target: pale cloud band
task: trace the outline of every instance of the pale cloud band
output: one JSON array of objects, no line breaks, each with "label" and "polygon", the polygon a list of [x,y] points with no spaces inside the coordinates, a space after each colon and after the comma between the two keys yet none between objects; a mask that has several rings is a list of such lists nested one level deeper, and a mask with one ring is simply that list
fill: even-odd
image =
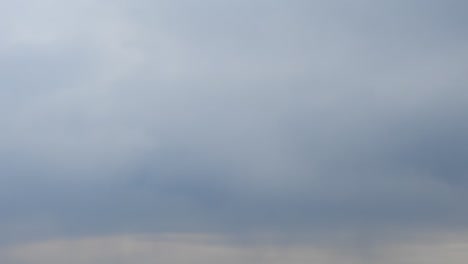
[{"label": "pale cloud band", "polygon": [[215,264],[234,264],[238,263],[253,264],[271,263],[275,264],[324,263],[334,264],[343,263],[376,263],[388,264],[397,263],[425,263],[432,264],[445,263],[462,264],[468,257],[468,240],[460,238],[460,234],[451,236],[427,237],[422,241],[412,241],[412,243],[402,243],[379,246],[370,251],[357,252],[348,248],[325,245],[295,244],[291,245],[282,245],[270,240],[265,240],[261,243],[245,245],[239,244],[222,237],[199,234],[166,234],[164,235],[126,235],[106,237],[91,237],[83,239],[63,240],[53,240],[10,247],[2,250],[0,260],[6,264],[14,263],[29,264],[57,264],[66,262],[71,264],[118,263],[167,263],[190,264],[200,263]]}]

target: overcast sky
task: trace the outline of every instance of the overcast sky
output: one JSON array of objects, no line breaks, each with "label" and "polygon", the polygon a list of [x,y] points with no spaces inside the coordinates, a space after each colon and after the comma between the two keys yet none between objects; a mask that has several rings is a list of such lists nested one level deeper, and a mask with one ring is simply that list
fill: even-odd
[{"label": "overcast sky", "polygon": [[308,263],[327,264],[350,263],[418,264],[461,263],[468,261],[468,139],[468,2],[461,0],[400,0],[386,1],[356,0],[171,0],[24,0],[12,1],[0,0],[0,261],[5,264],[190,263],[222,264],[255,263],[291,264]]}]

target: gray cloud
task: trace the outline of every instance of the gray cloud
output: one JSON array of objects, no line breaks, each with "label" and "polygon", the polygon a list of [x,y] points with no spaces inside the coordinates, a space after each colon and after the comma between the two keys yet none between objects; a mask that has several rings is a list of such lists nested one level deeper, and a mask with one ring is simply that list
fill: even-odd
[{"label": "gray cloud", "polygon": [[334,237],[337,232],[358,232],[371,237],[378,232],[403,233],[413,230],[465,229],[468,213],[464,208],[468,152],[466,136],[467,95],[465,91],[467,59],[466,19],[461,11],[467,5],[460,1],[421,1],[382,3],[367,1],[341,2],[309,1],[202,1],[142,1],[124,2],[84,1],[68,6],[52,0],[39,5],[38,11],[29,10],[27,16],[12,5],[2,18],[1,38],[5,39],[0,48],[2,131],[0,138],[2,237],[3,243],[48,237],[135,232],[216,232],[236,234],[275,232],[293,236]]}]

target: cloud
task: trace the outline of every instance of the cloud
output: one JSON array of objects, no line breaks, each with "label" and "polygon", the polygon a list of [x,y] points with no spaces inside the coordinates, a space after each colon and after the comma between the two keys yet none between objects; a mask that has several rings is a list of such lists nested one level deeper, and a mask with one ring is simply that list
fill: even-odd
[{"label": "cloud", "polygon": [[152,237],[128,235],[124,236],[100,237],[75,240],[55,240],[9,248],[3,251],[4,263],[61,263],[65,261],[76,264],[83,263],[132,263],[136,261],[140,263],[152,263],[156,261],[162,263],[240,263],[301,263],[305,261],[321,262],[334,260],[338,261],[340,257],[334,256],[324,248],[308,248],[304,247],[284,248],[273,245],[255,245],[251,247],[240,246],[232,243],[227,243],[222,238],[203,235],[187,234],[185,235],[168,235]]},{"label": "cloud", "polygon": [[248,236],[253,233],[277,233],[300,240],[332,239],[348,233],[358,233],[374,242],[380,237],[405,236],[411,233],[466,229],[467,212],[464,208],[468,150],[466,142],[467,95],[465,91],[468,47],[462,1],[418,1],[389,3],[332,1],[205,1],[201,2],[137,1],[132,2],[76,1],[66,5],[58,1],[27,1],[26,11],[11,3],[1,12],[0,83],[2,133],[0,137],[0,202],[2,243],[26,240],[113,235],[127,233],[201,232]]},{"label": "cloud", "polygon": [[117,263],[169,263],[187,264],[192,263],[220,263],[224,264],[237,263],[273,263],[277,264],[290,263],[344,263],[372,263],[377,260],[381,263],[441,263],[446,260],[452,263],[464,263],[467,257],[466,251],[467,245],[465,236],[447,234],[427,237],[423,240],[415,240],[408,242],[376,247],[372,252],[357,252],[348,248],[327,245],[307,244],[292,244],[287,246],[266,240],[261,243],[249,244],[240,244],[224,237],[201,234],[131,235],[125,235],[102,237],[89,237],[85,239],[56,239],[5,248],[0,253],[2,262],[7,264],[14,263],[46,263],[51,264],[67,262],[72,264]]}]

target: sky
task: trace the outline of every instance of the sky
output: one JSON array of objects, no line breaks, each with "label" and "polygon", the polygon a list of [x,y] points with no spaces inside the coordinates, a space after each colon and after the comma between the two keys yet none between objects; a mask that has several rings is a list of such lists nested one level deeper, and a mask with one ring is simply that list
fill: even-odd
[{"label": "sky", "polygon": [[188,263],[225,264],[249,263],[296,264],[308,263],[327,264],[414,264],[465,263],[468,259],[468,137],[468,34],[467,1],[404,0],[384,1],[356,0],[178,0],[66,0],[0,0],[0,262],[7,264]]}]

